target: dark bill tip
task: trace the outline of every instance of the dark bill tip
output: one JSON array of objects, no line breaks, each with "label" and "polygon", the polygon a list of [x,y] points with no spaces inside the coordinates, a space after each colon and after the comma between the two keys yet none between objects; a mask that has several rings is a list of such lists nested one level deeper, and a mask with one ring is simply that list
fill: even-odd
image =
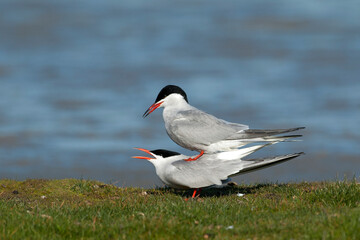
[{"label": "dark bill tip", "polygon": [[150,114],[149,111],[150,108],[146,110],[142,117],[144,118],[148,116]]},{"label": "dark bill tip", "polygon": [[147,117],[147,116],[159,107],[163,102],[162,100],[161,102],[159,102],[155,103],[148,108],[143,115],[143,118]]}]

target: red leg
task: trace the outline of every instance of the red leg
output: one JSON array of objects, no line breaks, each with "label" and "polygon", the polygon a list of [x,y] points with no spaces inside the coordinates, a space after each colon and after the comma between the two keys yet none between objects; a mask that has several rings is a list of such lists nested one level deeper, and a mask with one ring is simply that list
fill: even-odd
[{"label": "red leg", "polygon": [[195,189],[193,193],[192,198],[194,198],[196,194],[198,189]]},{"label": "red leg", "polygon": [[195,189],[193,193],[192,198],[199,196],[200,196],[200,194],[202,190],[202,188],[198,188],[196,189]]},{"label": "red leg", "polygon": [[[197,188],[195,189],[194,190],[194,191],[192,195],[192,199],[194,199],[196,197],[200,196],[200,194],[202,190],[202,188]],[[190,198],[186,198],[185,201],[188,201],[189,199]]]},{"label": "red leg", "polygon": [[204,152],[205,151],[201,150],[200,154],[193,158],[190,158],[184,160],[186,161],[195,161],[196,160],[204,154]]}]

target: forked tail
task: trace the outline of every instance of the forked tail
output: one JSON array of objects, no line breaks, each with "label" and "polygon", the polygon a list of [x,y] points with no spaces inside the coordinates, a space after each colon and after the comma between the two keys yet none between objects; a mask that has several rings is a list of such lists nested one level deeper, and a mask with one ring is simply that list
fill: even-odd
[{"label": "forked tail", "polygon": [[293,159],[305,153],[301,152],[300,153],[296,153],[271,157],[257,159],[241,160],[245,163],[243,168],[237,173],[232,175],[233,176],[246,173],[264,168],[265,168]]}]

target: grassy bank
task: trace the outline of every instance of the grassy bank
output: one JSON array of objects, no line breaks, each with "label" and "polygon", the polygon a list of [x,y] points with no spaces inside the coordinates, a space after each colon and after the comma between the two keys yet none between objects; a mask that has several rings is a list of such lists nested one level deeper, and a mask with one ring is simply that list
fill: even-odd
[{"label": "grassy bank", "polygon": [[[184,201],[184,198],[189,196],[190,192],[167,189],[148,190],[133,188],[121,188],[93,181],[69,179],[63,180],[30,180],[24,181],[0,180],[0,239],[77,239],[81,238],[104,239],[171,239],[255,239],[360,239],[360,184],[355,181],[343,182],[288,184],[244,185],[203,191],[201,197],[190,201]],[[237,193],[246,193],[238,197]]]}]

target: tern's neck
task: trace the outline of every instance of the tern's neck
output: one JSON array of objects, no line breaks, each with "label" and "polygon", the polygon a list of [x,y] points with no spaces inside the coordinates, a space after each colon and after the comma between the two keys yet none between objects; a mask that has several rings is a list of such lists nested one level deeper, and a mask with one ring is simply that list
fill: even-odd
[{"label": "tern's neck", "polygon": [[182,111],[190,110],[194,108],[185,101],[181,101],[183,102],[177,102],[177,103],[173,105],[169,105],[165,107],[164,106],[163,117],[165,123],[170,122],[179,117],[178,113]]},{"label": "tern's neck", "polygon": [[174,162],[179,160],[186,159],[186,156],[182,155],[171,156],[173,157],[162,158],[149,161],[155,166],[155,167],[158,174],[162,172]]},{"label": "tern's neck", "polygon": [[163,105],[160,105],[166,109],[185,109],[191,107],[183,97],[179,94],[172,94],[168,96],[164,99]]},{"label": "tern's neck", "polygon": [[164,114],[175,114],[180,111],[184,111],[194,109],[194,107],[187,103],[185,100],[181,99],[182,100],[172,102],[171,104],[166,104],[168,105],[164,106]]}]

